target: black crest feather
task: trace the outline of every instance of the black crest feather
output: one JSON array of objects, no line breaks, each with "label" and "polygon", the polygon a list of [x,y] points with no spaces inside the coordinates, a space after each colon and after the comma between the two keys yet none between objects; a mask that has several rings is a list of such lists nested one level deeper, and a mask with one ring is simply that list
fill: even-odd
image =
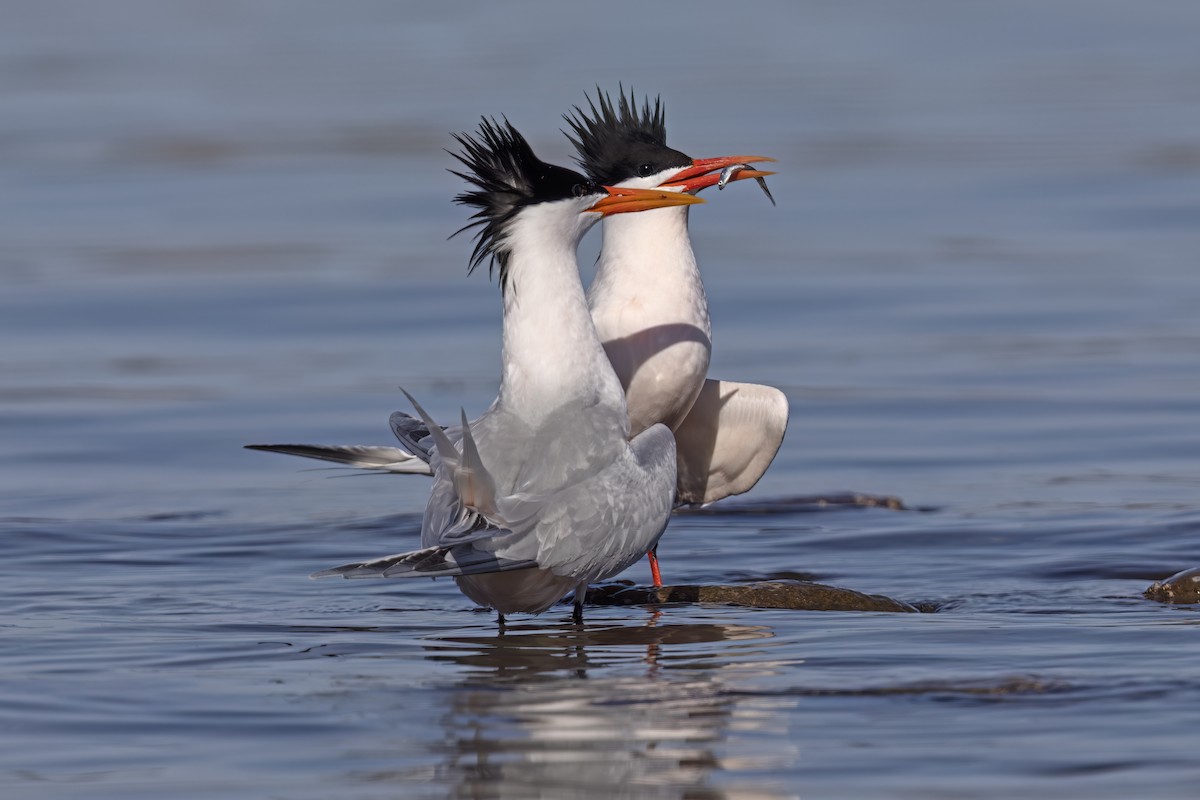
[{"label": "black crest feather", "polygon": [[535,203],[552,201],[601,191],[594,183],[575,171],[547,163],[538,159],[527,141],[505,117],[502,123],[483,117],[476,134],[452,134],[463,150],[459,153],[447,151],[466,167],[466,171],[450,171],[475,187],[456,196],[455,202],[478,209],[470,222],[451,236],[478,227],[468,272],[472,272],[486,259],[490,259],[489,274],[498,263],[502,290],[507,286],[508,251],[504,242],[505,229],[522,208]]},{"label": "black crest feather", "polygon": [[654,174],[664,169],[690,165],[691,158],[666,146],[665,110],[659,97],[655,98],[652,106],[648,95],[639,110],[633,89],[627,97],[620,83],[616,102],[597,86],[595,100],[585,94],[589,107],[588,112],[576,105],[573,112],[563,117],[572,130],[565,133],[577,151],[577,161],[587,174],[599,183],[609,185],[642,175]]}]

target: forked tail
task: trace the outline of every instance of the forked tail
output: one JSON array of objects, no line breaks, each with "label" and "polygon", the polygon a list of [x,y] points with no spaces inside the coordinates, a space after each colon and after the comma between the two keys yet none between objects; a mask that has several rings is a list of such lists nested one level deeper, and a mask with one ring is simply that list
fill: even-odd
[{"label": "forked tail", "polygon": [[497,525],[504,524],[498,518],[495,481],[483,463],[464,411],[461,411],[462,435],[462,451],[458,449],[440,426],[436,424],[415,399],[405,390],[401,389],[421,418],[433,440],[443,463],[449,471],[458,498],[465,507]]}]

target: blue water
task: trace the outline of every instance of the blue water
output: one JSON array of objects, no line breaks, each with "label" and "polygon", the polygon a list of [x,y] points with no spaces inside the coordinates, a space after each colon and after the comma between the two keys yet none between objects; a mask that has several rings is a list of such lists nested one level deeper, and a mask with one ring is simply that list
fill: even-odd
[{"label": "blue water", "polygon": [[[550,3],[415,10],[395,4],[119,2],[100,4],[15,3],[0,31],[0,627],[0,790],[5,798],[272,797],[670,798],[1193,797],[1200,774],[1196,607],[1158,605],[1140,596],[1150,582],[1200,562],[1200,10],[1193,3],[819,4],[604,4],[570,11]],[[465,221],[445,147],[482,114],[508,114],[547,159],[569,160],[559,116],[594,86],[621,82],[664,96],[672,145],[698,156],[758,152],[778,157],[774,209],[748,184],[731,187],[691,214],[714,322],[713,376],[781,386],[793,406],[787,441],[765,479],[727,513],[675,518],[660,550],[668,583],[716,583],[796,575],[939,608],[922,615],[805,612],[698,605],[590,608],[584,629],[570,625],[568,608],[516,619],[503,635],[449,583],[310,582],[310,571],[414,543],[428,483],[418,478],[356,475],[239,448],[255,441],[385,443],[401,383],[439,417],[482,412],[497,389],[500,319],[496,285],[466,271],[469,242],[445,238]],[[911,510],[795,507],[790,499],[848,490],[901,496]],[[585,275],[598,247],[594,233],[580,251]],[[648,581],[644,562],[623,577]]]}]

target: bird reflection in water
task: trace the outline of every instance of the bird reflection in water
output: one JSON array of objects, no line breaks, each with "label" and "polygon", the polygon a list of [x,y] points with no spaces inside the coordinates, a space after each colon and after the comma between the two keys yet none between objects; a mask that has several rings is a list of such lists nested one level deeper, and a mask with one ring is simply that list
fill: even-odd
[{"label": "bird reflection in water", "polygon": [[456,797],[535,798],[602,798],[639,797],[686,798],[786,797],[767,785],[736,787],[742,772],[790,767],[796,759],[777,711],[788,699],[731,690],[730,680],[777,671],[785,662],[771,659],[774,634],[768,627],[736,624],[664,624],[657,611],[646,624],[635,627],[593,619],[586,628],[573,625],[510,625],[503,634],[439,637],[425,645],[428,659],[453,662],[470,669],[464,680],[448,694],[446,757],[436,779],[456,786]]}]

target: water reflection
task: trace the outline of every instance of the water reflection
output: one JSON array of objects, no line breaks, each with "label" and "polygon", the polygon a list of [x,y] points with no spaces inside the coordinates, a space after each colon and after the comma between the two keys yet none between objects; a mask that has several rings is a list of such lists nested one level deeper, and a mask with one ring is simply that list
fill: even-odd
[{"label": "water reflection", "polygon": [[764,626],[729,624],[664,624],[656,612],[642,625],[592,625],[512,626],[502,634],[438,638],[427,645],[427,658],[469,666],[467,677],[449,693],[444,721],[447,749],[440,777],[455,787],[455,796],[510,798],[610,798],[631,797],[694,798],[783,797],[770,786],[740,785],[749,770],[779,770],[795,760],[781,725],[777,697],[765,709],[762,698],[737,695],[729,682],[748,673],[759,676],[784,664],[772,659],[774,631]]}]

